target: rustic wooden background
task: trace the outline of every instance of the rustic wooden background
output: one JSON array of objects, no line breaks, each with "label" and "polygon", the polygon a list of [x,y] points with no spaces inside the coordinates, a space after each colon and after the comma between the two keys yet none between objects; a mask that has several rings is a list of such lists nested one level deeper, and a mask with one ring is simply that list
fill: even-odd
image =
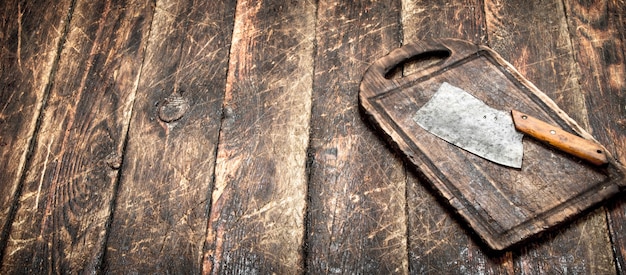
[{"label": "rustic wooden background", "polygon": [[594,1],[579,0],[508,1],[492,0],[315,1],[241,0],[209,1],[187,0],[63,0],[51,1],[3,0],[0,6],[0,273],[219,273],[235,274],[354,273],[366,274],[415,273],[606,274],[626,272],[626,200],[619,198],[550,233],[503,253],[490,252],[433,194],[368,125],[359,112],[357,97],[359,81],[368,65],[402,43],[429,37],[453,37],[491,46],[626,163],[626,3],[622,0]]}]

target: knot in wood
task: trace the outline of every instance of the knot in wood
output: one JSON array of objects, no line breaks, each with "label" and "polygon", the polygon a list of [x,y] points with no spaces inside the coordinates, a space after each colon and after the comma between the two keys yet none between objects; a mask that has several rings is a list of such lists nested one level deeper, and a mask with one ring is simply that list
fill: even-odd
[{"label": "knot in wood", "polygon": [[159,104],[158,115],[160,120],[168,123],[176,121],[183,117],[190,107],[188,101],[178,93],[174,93],[161,101]]},{"label": "knot in wood", "polygon": [[122,157],[118,154],[115,152],[113,152],[109,154],[105,159],[106,164],[112,169],[114,170],[118,170],[121,166],[122,162]]}]

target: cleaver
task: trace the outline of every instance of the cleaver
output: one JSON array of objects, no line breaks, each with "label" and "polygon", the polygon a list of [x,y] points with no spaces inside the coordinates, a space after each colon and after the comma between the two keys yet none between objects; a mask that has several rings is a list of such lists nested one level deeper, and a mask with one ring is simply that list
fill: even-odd
[{"label": "cleaver", "polygon": [[430,133],[460,148],[490,161],[509,167],[522,168],[523,150],[522,138],[525,133],[564,152],[587,161],[595,165],[605,165],[608,161],[602,146],[592,141],[579,137],[531,116],[515,110],[505,111],[494,109],[460,88],[444,82],[427,103],[418,110],[413,119],[416,123]]}]

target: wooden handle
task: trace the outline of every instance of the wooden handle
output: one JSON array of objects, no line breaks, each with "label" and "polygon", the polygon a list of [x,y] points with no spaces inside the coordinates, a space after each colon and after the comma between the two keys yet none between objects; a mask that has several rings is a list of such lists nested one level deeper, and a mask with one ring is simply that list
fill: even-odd
[{"label": "wooden handle", "polygon": [[549,144],[562,151],[585,160],[596,165],[603,165],[607,163],[607,158],[603,147],[592,141],[579,137],[531,116],[512,109],[511,113],[517,130]]}]

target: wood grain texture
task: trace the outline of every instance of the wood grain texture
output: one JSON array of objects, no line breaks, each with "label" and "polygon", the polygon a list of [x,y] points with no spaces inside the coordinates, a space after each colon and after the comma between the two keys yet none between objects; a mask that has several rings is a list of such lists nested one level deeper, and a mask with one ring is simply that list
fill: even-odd
[{"label": "wood grain texture", "polygon": [[222,125],[215,172],[215,185],[213,189],[206,239],[203,274],[235,274],[264,273],[295,274],[303,271],[302,253],[306,196],[306,151],[308,140],[313,64],[315,13],[316,7],[312,1],[294,1],[290,2],[266,0],[262,1],[238,1],[229,65],[224,106],[224,119]]},{"label": "wood grain texture", "polygon": [[[422,274],[481,273],[513,273],[512,253],[506,253],[499,255],[493,255],[485,250],[472,231],[460,221],[458,215],[454,214],[447,206],[446,202],[435,195],[436,191],[429,187],[427,182],[418,178],[416,169],[408,168],[407,199],[409,223],[408,233],[410,269],[412,273]],[[464,39],[479,44],[486,44],[486,28],[483,1],[403,1],[403,26],[404,40],[408,42],[431,38],[446,37]],[[404,76],[409,75],[417,71],[419,66],[408,64],[404,70]]]},{"label": "wood grain texture", "polygon": [[599,166],[606,165],[608,160],[603,147],[594,141],[582,138],[567,131],[526,114],[519,112],[515,110],[511,110],[511,114],[516,130],[556,148],[561,151],[577,157],[590,163]]},{"label": "wood grain texture", "polygon": [[[474,233],[401,156],[393,151],[358,110],[358,83],[369,65],[399,45],[434,37],[454,37],[493,47],[596,137],[615,158],[626,164],[626,65],[626,2],[622,0],[572,0],[524,1],[470,0],[318,1],[238,0],[216,1],[182,0],[60,0],[54,1],[0,0],[0,262],[0,274],[63,273],[286,274],[310,273],[499,274],[621,274],[626,273],[626,202],[623,195],[561,229],[501,253],[490,252]],[[436,63],[443,55],[421,64],[412,59],[389,74],[392,79],[406,77]]]},{"label": "wood grain texture", "polygon": [[[593,113],[592,109],[588,109],[584,95],[579,85],[580,76],[575,60],[562,1],[528,1],[516,3],[501,1],[486,1],[489,44],[541,90],[556,101],[562,108],[585,128],[589,129],[588,113]],[[601,211],[596,211],[568,227],[547,235],[543,240],[528,245],[516,252],[516,270],[533,273],[538,272],[559,273],[569,271],[587,273],[604,273],[615,270],[609,243],[605,217]]]},{"label": "wood grain texture", "polygon": [[625,110],[622,103],[626,100],[626,76],[624,60],[624,43],[620,37],[626,33],[623,29],[624,21],[619,17],[624,17],[623,13],[626,9],[626,4],[619,4],[615,1],[599,1],[595,3],[578,3],[574,1],[567,1],[567,9],[576,57],[580,74],[578,79],[587,109],[592,110],[588,114],[588,119],[594,134],[613,154],[621,163],[626,163],[626,121],[624,117]]},{"label": "wood grain texture", "polygon": [[148,29],[144,20],[150,18],[150,5],[138,2],[134,5],[125,3],[78,1],[74,7],[66,43],[63,48],[37,138],[31,164],[26,172],[23,189],[0,273],[46,273],[91,272],[98,269],[103,256],[106,230],[118,175],[119,159],[122,153],[130,116],[130,109],[133,100],[145,43],[144,37]]},{"label": "wood grain texture", "polygon": [[573,56],[572,47],[562,1],[527,1],[521,4],[497,0],[485,0],[485,5],[489,45],[500,54],[541,90],[551,97],[566,112],[585,128],[588,129],[587,112],[583,95],[578,84],[579,73]]},{"label": "wood grain texture", "polygon": [[[524,164],[519,170],[499,165],[463,150],[429,133],[417,123],[425,104],[433,104],[432,99],[437,90],[441,90],[442,83],[462,88],[486,104],[500,110],[520,110],[568,131],[575,129],[582,137],[590,137],[549,98],[518,73],[493,50],[460,40],[450,39],[436,39],[407,44],[375,62],[365,74],[360,86],[360,103],[363,108],[381,128],[394,146],[398,148],[448,203],[473,229],[488,246],[496,250],[503,250],[572,217],[581,211],[617,193],[623,184],[625,168],[613,162],[606,167],[599,167],[582,162],[534,139],[524,141]],[[385,79],[386,72],[403,61],[445,50],[450,55],[446,59],[414,74],[398,79]]]},{"label": "wood grain texture", "polygon": [[608,219],[611,236],[612,247],[615,258],[616,269],[618,274],[624,274],[626,271],[626,242],[625,244],[626,236],[626,203],[618,200],[618,201],[612,203],[607,207],[609,212],[608,215]]},{"label": "wood grain texture", "polygon": [[1,169],[0,174],[0,260],[5,247],[17,200],[21,191],[21,181],[36,129],[38,120],[51,86],[50,78],[58,64],[58,54],[63,43],[67,30],[69,8],[71,4],[70,0],[41,3],[38,4],[15,0],[13,1],[3,1],[0,5],[0,164]]},{"label": "wood grain texture", "polygon": [[[485,14],[482,0],[467,0],[449,1],[437,0],[433,1],[429,0],[404,0],[402,3],[402,20],[404,40],[407,42],[431,38],[455,38],[462,39],[473,42],[477,44],[485,44],[487,39],[486,35]],[[405,71],[406,74],[412,71]]]},{"label": "wood grain texture", "polygon": [[358,112],[358,86],[364,71],[371,62],[399,45],[400,37],[400,6],[398,2],[355,1],[342,3],[331,1],[320,1],[318,9],[316,66],[315,70],[309,167],[309,201],[307,219],[307,271],[313,274],[361,273],[366,274],[400,274],[408,272],[406,246],[405,176],[401,162],[366,123]]},{"label": "wood grain texture", "polygon": [[[593,2],[565,1],[568,20],[575,53],[580,72],[579,82],[585,98],[586,106],[590,111],[588,117],[591,129],[600,142],[604,144],[620,162],[626,163],[626,111],[625,107],[626,97],[626,66],[624,56],[624,50],[626,31],[626,4],[622,1],[597,1]],[[622,200],[617,200],[608,207],[608,214],[609,227],[618,274],[626,272],[626,203]]]},{"label": "wood grain texture", "polygon": [[104,267],[107,273],[153,273],[192,274],[201,272],[202,253],[218,136],[221,117],[228,57],[234,14],[234,1],[157,1],[146,55],[133,112],[133,116],[115,211],[108,241]]}]

